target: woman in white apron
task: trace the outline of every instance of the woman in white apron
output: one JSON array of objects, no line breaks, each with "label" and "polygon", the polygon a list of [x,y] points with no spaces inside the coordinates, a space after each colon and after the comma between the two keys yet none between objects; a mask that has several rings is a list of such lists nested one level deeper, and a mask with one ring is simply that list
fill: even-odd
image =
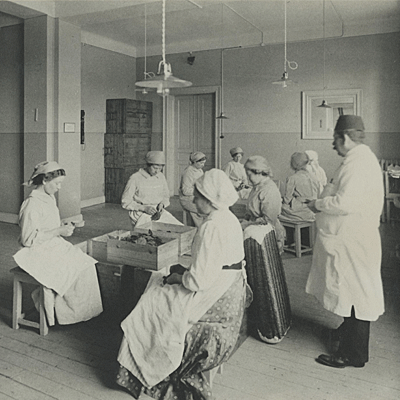
[{"label": "woman in white apron", "polygon": [[121,202],[123,208],[129,211],[129,216],[133,227],[143,225],[154,220],[165,223],[181,225],[183,224],[164,208],[170,205],[170,197],[168,185],[162,170],[165,164],[165,154],[161,151],[149,151],[146,156],[147,168],[141,168],[130,177],[123,192]]},{"label": "woman in white apron", "polygon": [[241,199],[247,199],[251,190],[249,185],[248,180],[244,166],[241,162],[243,157],[244,153],[241,147],[235,147],[230,150],[230,152],[232,159],[225,165],[223,169],[224,171],[230,179],[238,193]]},{"label": "woman in white apron", "polygon": [[[188,269],[168,275],[168,271],[153,272],[145,292],[131,313],[121,324],[124,334],[118,357],[120,368],[116,383],[128,390],[137,399],[143,386],[153,393],[164,393],[159,399],[172,399],[181,390],[195,391],[196,387],[191,388],[190,379],[196,379],[201,391],[210,392],[212,388],[204,386],[204,377],[200,374],[205,370],[213,368],[227,359],[231,355],[237,340],[242,319],[246,285],[242,262],[244,255],[242,230],[239,222],[228,208],[239,198],[236,191],[223,170],[213,169],[204,174],[195,184],[195,203],[199,212],[206,216],[203,223],[196,233],[192,247],[192,262]],[[172,386],[167,390],[169,396],[160,388],[163,384]],[[192,335],[193,328],[198,331]]]},{"label": "woman in white apron", "polygon": [[206,161],[206,157],[204,153],[198,151],[190,154],[190,165],[186,167],[182,175],[180,184],[179,195],[180,203],[182,207],[185,211],[189,212],[193,220],[195,226],[198,227],[202,224],[203,220],[203,216],[198,213],[195,204],[193,203],[194,197],[194,184],[204,173],[203,169],[205,165]]},{"label": "woman in white apron", "polygon": [[[56,321],[60,324],[70,324],[88,320],[100,314],[103,309],[95,265],[96,260],[86,254],[63,238],[71,236],[75,226],[71,223],[61,223],[59,211],[54,194],[60,189],[65,176],[65,171],[54,161],[37,164],[30,179],[25,186],[36,186],[22,205],[19,214],[19,224],[21,228],[20,242],[23,247],[14,256],[16,263],[45,287],[45,307],[47,319],[50,326],[54,325]],[[32,296],[36,304],[39,294],[35,291]]]},{"label": "woman in white apron", "polygon": [[286,183],[286,191],[283,200],[281,220],[290,221],[315,221],[315,214],[307,207],[307,202],[317,199],[320,192],[320,188],[319,183],[314,176],[308,171],[307,167],[309,163],[309,159],[306,153],[302,152],[296,152],[291,157],[291,168],[296,172],[287,178]]}]

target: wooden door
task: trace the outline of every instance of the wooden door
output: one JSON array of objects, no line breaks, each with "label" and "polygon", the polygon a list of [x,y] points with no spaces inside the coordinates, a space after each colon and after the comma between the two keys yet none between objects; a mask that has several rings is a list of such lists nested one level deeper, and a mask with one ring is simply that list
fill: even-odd
[{"label": "wooden door", "polygon": [[191,152],[197,151],[201,151],[208,157],[204,169],[205,171],[215,167],[215,93],[208,94],[186,95],[176,96],[175,101],[175,149],[176,161],[174,185],[174,194],[178,194],[180,181],[181,176],[184,170],[189,164],[189,157]]}]

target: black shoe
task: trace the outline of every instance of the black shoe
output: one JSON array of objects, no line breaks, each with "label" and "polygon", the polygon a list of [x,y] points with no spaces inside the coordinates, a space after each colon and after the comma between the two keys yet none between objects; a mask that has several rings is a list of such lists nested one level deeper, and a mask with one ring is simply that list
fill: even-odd
[{"label": "black shoe", "polygon": [[319,363],[328,366],[336,368],[344,368],[350,366],[360,368],[365,366],[365,363],[359,363],[357,364],[344,357],[342,357],[336,354],[330,355],[322,354],[315,360]]}]

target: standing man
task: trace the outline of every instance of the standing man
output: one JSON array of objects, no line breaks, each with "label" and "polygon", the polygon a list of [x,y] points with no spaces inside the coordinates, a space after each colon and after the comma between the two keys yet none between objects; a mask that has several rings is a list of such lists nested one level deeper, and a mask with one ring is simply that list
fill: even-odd
[{"label": "standing man", "polygon": [[365,135],[362,117],[351,115],[341,115],[338,120],[335,128],[333,145],[338,154],[345,158],[336,172],[331,183],[327,185],[320,199],[312,201],[307,206],[316,213],[317,235],[312,264],[306,288],[306,292],[315,296],[322,304],[324,308],[344,318],[344,322],[337,330],[339,337],[339,347],[337,352],[331,355],[321,354],[315,361],[331,367],[342,368],[349,366],[363,367],[369,358],[369,345],[370,321],[375,321],[384,311],[384,300],[381,276],[381,242],[378,228],[384,199],[384,194],[382,174],[377,158],[363,142]]}]

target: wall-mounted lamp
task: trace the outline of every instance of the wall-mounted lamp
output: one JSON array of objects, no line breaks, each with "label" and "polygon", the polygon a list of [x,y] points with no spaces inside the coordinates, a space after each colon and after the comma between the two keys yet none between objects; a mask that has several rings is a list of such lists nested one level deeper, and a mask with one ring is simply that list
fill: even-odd
[{"label": "wall-mounted lamp", "polygon": [[193,56],[192,52],[190,52],[188,58],[187,57],[187,62],[189,65],[193,65],[195,60],[195,56]]}]

